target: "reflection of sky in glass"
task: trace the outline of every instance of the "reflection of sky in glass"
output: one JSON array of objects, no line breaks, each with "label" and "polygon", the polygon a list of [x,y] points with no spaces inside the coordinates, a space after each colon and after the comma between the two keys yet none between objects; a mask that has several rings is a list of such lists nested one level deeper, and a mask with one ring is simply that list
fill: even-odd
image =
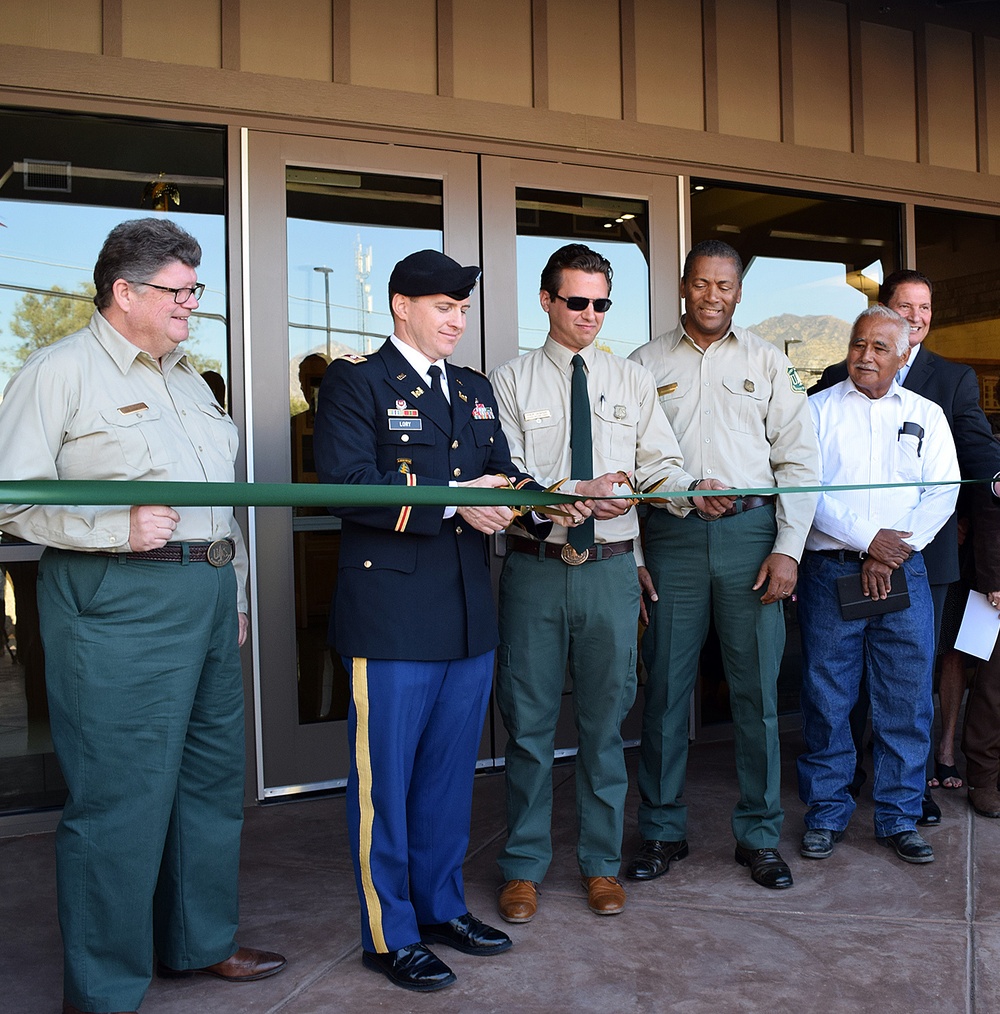
[{"label": "reflection of sky in glass", "polygon": [[[139,210],[42,202],[0,200],[0,254],[0,325],[0,358],[9,359],[11,350],[21,342],[10,332],[10,320],[24,294],[20,286],[46,290],[54,286],[73,292],[83,283],[92,283],[94,262],[109,231],[119,222],[134,218],[159,216]],[[225,227],[223,217],[170,212],[170,219],[196,237],[202,246],[203,258],[197,275],[207,286],[198,311],[220,319],[198,318],[188,347],[203,357],[217,359],[227,371]],[[0,386],[5,386],[10,376],[0,370]]]},{"label": "reflection of sky in glass", "polygon": [[[753,259],[744,276],[742,300],[734,316],[734,324],[749,328],[769,318],[786,314],[805,316],[832,315],[850,323],[869,305],[866,296],[845,282],[846,269],[843,264],[758,257]],[[865,274],[880,283],[882,276],[881,269],[876,265],[865,270]]]},{"label": "reflection of sky in glass", "polygon": [[[612,307],[607,313],[597,343],[624,357],[650,339],[649,283],[648,266],[641,250],[632,243],[615,243],[588,241],[587,245],[607,258],[613,267]],[[552,253],[567,241],[551,237],[517,236],[517,255],[519,351],[524,352],[543,345],[547,334],[547,318],[540,306],[538,297],[541,272]]]},{"label": "reflection of sky in glass", "polygon": [[[316,267],[329,267],[331,347],[334,356],[348,352],[365,353],[379,346],[392,330],[387,291],[389,275],[397,262],[409,254],[422,249],[442,250],[442,233],[438,231],[289,219],[287,225],[289,314],[289,360],[296,361],[310,353],[326,351],[326,314],[324,276]],[[365,282],[359,280],[358,261],[359,245],[367,274]],[[370,268],[366,258],[371,248]],[[359,336],[359,331],[367,332],[367,337]]]}]

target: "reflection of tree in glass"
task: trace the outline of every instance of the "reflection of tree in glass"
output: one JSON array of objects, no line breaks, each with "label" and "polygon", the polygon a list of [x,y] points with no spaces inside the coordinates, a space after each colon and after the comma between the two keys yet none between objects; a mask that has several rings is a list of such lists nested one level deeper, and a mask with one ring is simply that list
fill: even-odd
[{"label": "reflection of tree in glass", "polygon": [[[0,369],[12,373],[19,369],[31,353],[56,341],[86,326],[94,311],[93,297],[95,290],[92,284],[84,283],[70,293],[53,284],[48,294],[26,293],[20,300],[11,317],[9,331],[16,338],[20,340],[20,344],[3,349],[4,357],[0,359]],[[185,344],[189,362],[199,373],[207,370],[222,371],[221,363],[215,358],[201,356],[191,348],[196,342],[196,320],[192,319],[189,326],[191,336]]]}]

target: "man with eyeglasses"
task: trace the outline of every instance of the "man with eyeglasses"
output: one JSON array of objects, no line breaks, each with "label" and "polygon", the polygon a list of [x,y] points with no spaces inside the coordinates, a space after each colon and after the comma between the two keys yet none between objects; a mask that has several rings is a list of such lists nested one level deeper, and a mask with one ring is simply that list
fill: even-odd
[{"label": "man with eyeglasses", "polygon": [[[778,851],[782,820],[777,709],[777,679],[785,641],[783,605],[796,586],[797,568],[815,509],[815,494],[714,496],[708,510],[682,518],[664,510],[652,510],[647,519],[644,545],[651,584],[657,590],[642,648],[647,674],[639,770],[641,846],[627,868],[627,877],[647,881],[667,873],[671,861],[687,857],[685,785],[690,699],[711,617],[718,633],[733,716],[739,798],[732,815],[736,863],[750,868],[752,880],[766,888],[791,888],[792,874]],[[634,351],[630,357],[654,373],[660,404],[675,431],[688,469],[732,488],[767,488],[817,484],[818,451],[804,388],[786,355],[754,334],[731,323],[742,294],[743,265],[735,248],[715,240],[698,243],[687,256],[679,290],[686,308],[676,328]]]},{"label": "man with eyeglasses", "polygon": [[[238,984],[270,976],[285,967],[282,955],[237,945],[238,874],[244,779],[244,702],[239,648],[247,638],[246,551],[231,507],[0,505],[0,530],[46,547],[39,563],[38,597],[53,745],[69,790],[56,838],[58,906],[64,949],[64,1012],[136,1012],[150,982],[154,952],[163,978],[203,973]],[[0,474],[9,479],[47,480],[233,481],[238,435],[234,425],[182,349],[204,286],[195,279],[202,252],[197,240],[165,218],[122,222],[107,237],[94,269],[96,311],[85,328],[33,353],[8,385],[0,406]]]},{"label": "man with eyeglasses", "polygon": [[[538,886],[551,863],[552,764],[555,737],[568,659],[578,740],[576,791],[579,830],[577,860],[590,911],[602,916],[619,914],[627,902],[619,874],[627,777],[620,729],[636,693],[637,629],[641,605],[637,565],[639,524],[628,491],[661,484],[661,489],[688,492],[698,483],[683,469],[677,441],[657,404],[654,380],[646,369],[594,347],[611,302],[612,267],[605,257],[581,244],[569,244],[552,254],[541,275],[540,304],[548,316],[549,334],[543,346],[499,367],[492,375],[501,422],[516,466],[544,483],[584,497],[612,497],[593,502],[593,518],[570,528],[555,528],[540,541],[520,532],[507,534],[507,553],[500,585],[497,699],[509,738],[506,749],[508,840],[498,862],[505,880],[497,901],[501,918],[512,923],[529,922],[538,907]],[[670,500],[672,510],[688,511],[693,503],[686,497]]]}]

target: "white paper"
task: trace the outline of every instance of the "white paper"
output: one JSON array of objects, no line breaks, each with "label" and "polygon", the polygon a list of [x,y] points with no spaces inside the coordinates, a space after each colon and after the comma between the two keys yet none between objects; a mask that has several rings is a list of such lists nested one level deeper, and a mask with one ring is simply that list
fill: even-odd
[{"label": "white paper", "polygon": [[976,657],[987,660],[991,657],[1000,631],[1000,611],[989,603],[986,595],[971,590],[968,599],[955,645],[956,649]]}]

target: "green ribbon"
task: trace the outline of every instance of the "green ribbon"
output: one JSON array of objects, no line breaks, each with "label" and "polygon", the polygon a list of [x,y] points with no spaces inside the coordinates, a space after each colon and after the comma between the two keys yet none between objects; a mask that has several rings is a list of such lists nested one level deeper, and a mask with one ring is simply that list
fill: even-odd
[{"label": "green ribbon", "polygon": [[[487,506],[532,507],[570,503],[582,499],[579,495],[539,491],[431,485],[402,486],[287,483],[251,483],[61,480],[0,480],[0,504],[113,506],[163,504],[175,507],[218,507],[427,506]],[[993,480],[968,479],[931,482],[904,482],[846,485],[736,488],[716,491],[678,491],[628,495],[629,500],[659,500],[697,495],[739,496],[831,492],[864,489],[885,489],[955,485],[986,482]]]}]

